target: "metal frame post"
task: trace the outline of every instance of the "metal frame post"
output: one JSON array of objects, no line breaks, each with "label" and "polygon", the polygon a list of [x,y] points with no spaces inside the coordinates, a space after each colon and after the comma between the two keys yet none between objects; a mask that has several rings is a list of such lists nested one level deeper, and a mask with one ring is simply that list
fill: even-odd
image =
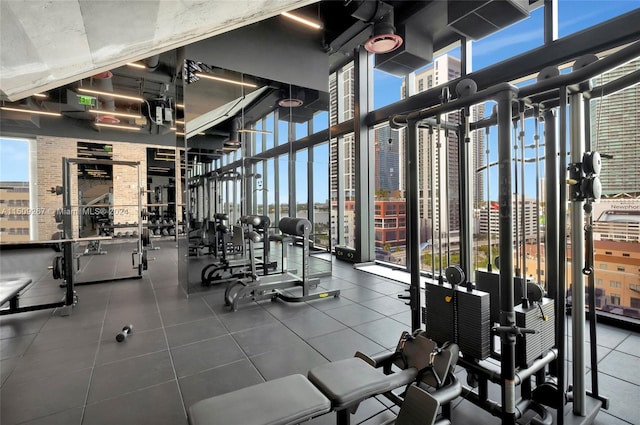
[{"label": "metal frame post", "polygon": [[[584,236],[582,230],[584,226],[584,200],[578,199],[571,199],[571,253],[572,263],[571,272],[572,292],[573,380],[573,411],[575,415],[586,416],[585,400],[586,396],[585,381],[585,366],[584,351],[585,329],[585,277],[579,264],[584,259],[585,249]],[[570,140],[571,164],[581,163],[585,148],[584,125],[584,106],[582,92],[571,93],[569,97],[570,107]]]},{"label": "metal frame post", "polygon": [[355,58],[354,62],[356,79],[355,92],[355,103],[353,124],[354,130],[355,154],[355,172],[357,176],[355,187],[355,247],[361,262],[375,261],[375,230],[373,225],[374,219],[374,193],[375,177],[372,163],[374,156],[374,146],[369,141],[369,130],[366,124],[366,117],[369,112],[369,107],[371,103],[372,89],[372,71],[369,65],[369,54],[364,48],[358,48],[354,54]]},{"label": "metal frame post", "polygon": [[418,167],[418,133],[416,121],[409,121],[406,129],[407,139],[407,148],[405,158],[405,162],[407,173],[405,174],[406,186],[406,213],[407,233],[406,231],[408,249],[407,262],[407,266],[410,272],[410,299],[411,319],[412,331],[421,328],[422,324],[420,310],[421,305],[420,300],[420,229],[419,214]]},{"label": "metal frame post", "polygon": [[[504,92],[497,96],[498,132],[498,146],[499,214],[499,224],[500,244],[499,248],[500,264],[499,280],[500,284],[500,325],[508,327],[515,326],[515,316],[513,299],[514,295],[513,281],[514,277],[513,262],[513,235],[512,231],[513,217],[512,171],[511,167],[512,155],[511,125],[513,92]],[[502,424],[515,424],[516,414],[515,387],[515,349],[516,335],[509,333],[501,333],[501,376],[503,389],[502,394]]]}]

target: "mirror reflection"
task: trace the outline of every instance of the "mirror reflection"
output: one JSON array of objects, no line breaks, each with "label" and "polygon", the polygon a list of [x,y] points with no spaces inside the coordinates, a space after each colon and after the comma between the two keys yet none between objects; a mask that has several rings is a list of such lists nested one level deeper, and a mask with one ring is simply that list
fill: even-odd
[{"label": "mirror reflection", "polygon": [[266,298],[312,297],[319,277],[331,274],[328,156],[329,98],[328,93],[219,68],[212,65],[186,60],[185,65],[185,148],[186,174],[183,182],[188,229],[186,244],[180,246],[180,258],[188,258],[188,292],[210,291],[216,293],[233,309],[248,301]]}]

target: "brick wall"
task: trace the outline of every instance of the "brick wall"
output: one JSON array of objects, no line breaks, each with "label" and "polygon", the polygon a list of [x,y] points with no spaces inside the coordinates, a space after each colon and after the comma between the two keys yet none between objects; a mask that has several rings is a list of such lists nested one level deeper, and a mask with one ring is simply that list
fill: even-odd
[{"label": "brick wall", "polygon": [[[61,195],[57,196],[49,192],[50,187],[62,186],[62,157],[77,158],[77,142],[89,142],[111,144],[113,148],[112,156],[114,161],[140,162],[140,182],[138,178],[138,168],[119,165],[113,165],[113,201],[114,223],[137,223],[139,219],[138,196],[141,184],[146,190],[147,174],[147,147],[154,147],[165,148],[167,147],[119,142],[108,142],[55,137],[39,136],[36,143],[37,195],[37,207],[45,212],[37,217],[38,234],[38,240],[49,240],[58,230],[53,215],[56,210],[62,207],[63,200]],[[78,205],[77,172],[77,165],[71,165],[71,181],[72,205]],[[73,236],[78,237],[78,211],[76,207],[72,212]],[[142,206],[146,205],[146,196],[142,196]],[[138,230],[132,227],[131,229],[121,229],[121,232]]]},{"label": "brick wall", "polygon": [[[140,184],[146,191],[146,185],[147,177],[146,173],[147,167],[147,145],[134,144],[130,143],[113,143],[113,161],[119,161],[140,162],[140,178],[138,175],[138,167],[119,165],[113,165],[113,200],[114,212],[113,219],[114,223],[138,223],[139,219],[139,215],[138,200],[140,192]],[[146,195],[142,197],[142,206],[146,205]],[[127,228],[122,231],[132,231],[137,229],[133,228],[129,229]]]},{"label": "brick wall", "polygon": [[[53,215],[56,210],[62,208],[63,202],[62,195],[56,195],[49,192],[50,188],[63,185],[62,178],[62,157],[76,158],[77,154],[77,139],[37,136],[37,173],[38,179],[37,196],[38,208],[44,212],[38,216],[38,239],[43,240],[49,240],[58,230]],[[74,214],[73,221],[74,236],[77,236],[78,218]],[[76,187],[77,179],[72,179],[72,193],[77,193]],[[71,169],[73,174],[77,174],[77,166],[73,165]]]}]

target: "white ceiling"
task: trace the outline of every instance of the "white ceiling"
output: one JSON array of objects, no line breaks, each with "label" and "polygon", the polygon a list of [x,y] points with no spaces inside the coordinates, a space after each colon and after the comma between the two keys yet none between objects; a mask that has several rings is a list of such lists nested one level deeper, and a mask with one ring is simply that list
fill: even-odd
[{"label": "white ceiling", "polygon": [[41,91],[46,91],[119,66],[179,47],[268,18],[287,10],[293,10],[318,0],[53,0],[0,0],[0,95],[3,99],[15,101]]}]

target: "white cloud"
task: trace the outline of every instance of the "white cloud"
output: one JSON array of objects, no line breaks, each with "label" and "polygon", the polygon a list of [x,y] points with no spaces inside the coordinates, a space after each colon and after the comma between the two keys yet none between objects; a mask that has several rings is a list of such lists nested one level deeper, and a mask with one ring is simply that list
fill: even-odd
[{"label": "white cloud", "polygon": [[508,36],[503,35],[499,37],[484,39],[473,44],[473,52],[474,56],[478,56],[490,54],[495,52],[512,46],[529,42],[536,39],[540,40],[542,43],[543,35],[543,28],[538,28],[536,29]]}]

